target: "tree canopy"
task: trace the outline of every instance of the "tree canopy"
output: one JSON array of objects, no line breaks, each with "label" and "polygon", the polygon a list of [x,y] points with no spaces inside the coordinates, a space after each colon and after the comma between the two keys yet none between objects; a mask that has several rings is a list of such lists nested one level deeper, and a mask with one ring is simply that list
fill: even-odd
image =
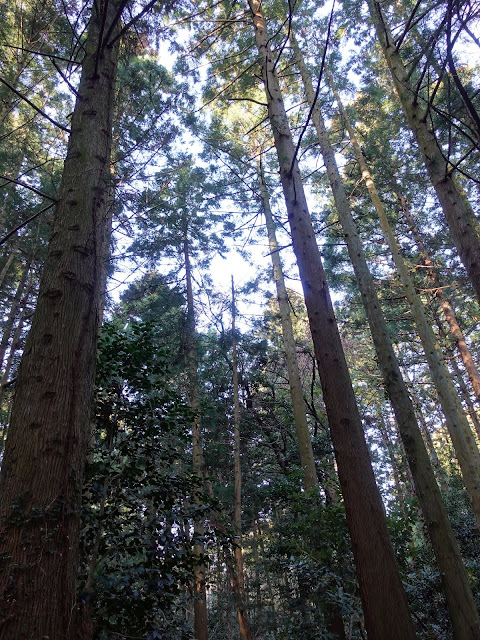
[{"label": "tree canopy", "polygon": [[254,640],[480,640],[480,376],[478,372],[480,300],[480,76],[479,3],[465,0],[388,2],[373,0],[233,2],[96,0],[86,3],[27,0],[0,6],[0,364],[0,640],[126,640]]}]

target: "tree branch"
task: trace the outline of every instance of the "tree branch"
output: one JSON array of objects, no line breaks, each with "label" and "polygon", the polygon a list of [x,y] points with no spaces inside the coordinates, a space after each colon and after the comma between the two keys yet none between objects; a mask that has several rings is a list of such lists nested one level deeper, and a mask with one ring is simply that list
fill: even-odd
[{"label": "tree branch", "polygon": [[49,121],[54,125],[59,128],[68,133],[70,133],[71,130],[59,123],[49,116],[22,94],[11,85],[3,78],[0,77],[0,81],[4,84],[14,93],[18,96],[36,111]]},{"label": "tree branch", "polygon": [[46,198],[50,200],[56,205],[57,199],[17,179],[9,178],[5,176],[0,175],[0,179],[5,180],[4,184],[0,185],[0,189],[7,184],[13,183],[30,190],[36,194],[42,197]]},{"label": "tree branch", "polygon": [[4,236],[0,241],[0,246],[7,242],[9,238],[13,236],[15,233],[28,224],[45,212],[54,206],[55,206],[55,203],[52,203],[47,206],[33,215],[25,221],[20,224]]}]

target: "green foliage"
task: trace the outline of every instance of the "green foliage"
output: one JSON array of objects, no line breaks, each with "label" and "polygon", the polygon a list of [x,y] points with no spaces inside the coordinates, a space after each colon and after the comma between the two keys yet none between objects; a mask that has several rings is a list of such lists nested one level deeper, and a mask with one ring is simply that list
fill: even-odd
[{"label": "green foliage", "polygon": [[81,591],[90,604],[97,638],[108,638],[115,632],[134,636],[176,638],[183,632],[183,618],[179,614],[187,597],[192,568],[191,543],[188,523],[194,511],[188,504],[197,480],[190,475],[183,462],[188,425],[193,417],[183,400],[168,388],[169,349],[158,344],[153,325],[145,322],[133,322],[125,325],[119,320],[104,325],[99,345],[95,431],[95,445],[87,468],[84,494],[85,500],[83,513]]}]

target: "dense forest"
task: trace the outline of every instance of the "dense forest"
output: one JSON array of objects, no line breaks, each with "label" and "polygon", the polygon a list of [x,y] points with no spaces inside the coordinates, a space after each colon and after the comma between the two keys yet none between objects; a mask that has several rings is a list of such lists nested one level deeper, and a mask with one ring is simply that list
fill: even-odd
[{"label": "dense forest", "polygon": [[245,0],[22,0],[2,1],[0,11],[0,640],[480,640],[480,222],[480,2],[476,0]]}]

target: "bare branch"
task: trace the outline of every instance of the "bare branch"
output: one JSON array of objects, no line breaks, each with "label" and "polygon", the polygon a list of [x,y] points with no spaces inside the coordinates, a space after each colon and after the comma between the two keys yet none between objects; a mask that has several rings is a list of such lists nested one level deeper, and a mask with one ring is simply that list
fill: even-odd
[{"label": "bare branch", "polygon": [[44,193],[41,191],[19,180],[10,178],[0,175],[0,179],[5,180],[4,184],[0,185],[0,188],[8,184],[13,183],[30,190],[36,194],[47,199],[48,199],[54,203],[58,200],[49,195]]},{"label": "bare branch", "polygon": [[23,100],[36,111],[49,121],[54,125],[59,128],[68,133],[70,133],[70,129],[69,129],[56,121],[48,115],[33,103],[21,93],[17,90],[4,79],[0,77],[0,82],[6,85],[9,89]]},{"label": "bare branch", "polygon": [[49,53],[38,51],[36,51],[22,47],[3,43],[0,43],[0,46],[22,51],[33,55],[37,55],[50,58],[50,59],[54,59],[69,63],[70,64],[78,65],[82,64],[74,60]]},{"label": "bare branch", "polygon": [[306,122],[298,139],[290,169],[289,174],[292,175],[294,165],[297,158],[298,152],[303,136],[307,129],[314,109],[317,103],[323,72],[325,65],[326,55],[330,38],[331,28],[333,20],[335,4],[335,0],[333,0],[332,7],[330,14],[326,38],[324,47],[319,75],[314,99],[309,111]]},{"label": "bare branch", "polygon": [[0,241],[0,246],[7,242],[9,238],[16,234],[19,230],[27,225],[38,217],[43,213],[55,206],[55,203],[51,203],[36,213],[20,224],[4,236]]}]

